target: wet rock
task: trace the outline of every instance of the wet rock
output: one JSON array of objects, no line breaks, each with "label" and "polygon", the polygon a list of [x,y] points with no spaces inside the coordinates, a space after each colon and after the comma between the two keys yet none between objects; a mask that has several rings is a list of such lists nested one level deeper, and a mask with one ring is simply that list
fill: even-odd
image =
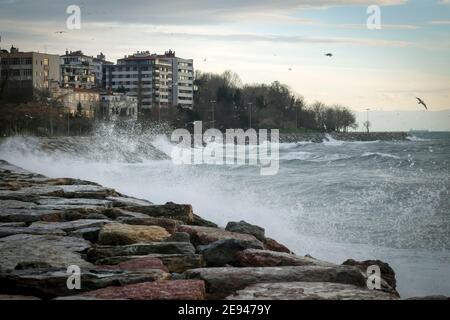
[{"label": "wet rock", "polygon": [[134,243],[143,242],[150,241],[148,242],[161,241],[167,239],[170,235],[164,228],[156,226],[152,226],[130,225],[118,223],[111,223],[102,227],[100,231],[99,238],[99,244],[108,245],[125,245]]},{"label": "wet rock", "polygon": [[102,211],[102,213],[106,216],[111,219],[118,219],[124,217],[135,218],[142,219],[149,218],[149,216],[145,214],[137,212],[129,211],[122,208],[110,208]]},{"label": "wet rock", "polygon": [[41,207],[48,208],[55,208],[59,209],[64,208],[69,208],[73,206],[80,207],[86,207],[86,206],[90,207],[94,206],[95,207],[102,207],[107,208],[112,207],[112,202],[107,200],[99,199],[75,198],[71,198],[65,199],[67,198],[49,197],[41,197],[37,202]]},{"label": "wet rock", "polygon": [[446,300],[450,301],[450,297],[449,297],[442,295],[433,295],[429,296],[417,297],[412,297],[405,300]]},{"label": "wet rock", "polygon": [[193,213],[191,205],[183,204],[177,204],[169,202],[163,205],[134,206],[128,206],[123,209],[129,211],[142,213],[154,217],[161,217],[166,218],[183,221],[185,223],[189,223],[193,221]]},{"label": "wet rock", "polygon": [[[201,268],[203,265],[203,259],[201,255],[193,254],[150,254],[145,256],[148,257],[156,258],[162,261],[165,266],[167,267],[170,272],[182,273],[189,269]],[[114,265],[118,263],[135,259],[140,257],[138,256],[116,256],[112,257],[96,260],[96,264],[101,265]]]},{"label": "wet rock", "polygon": [[155,217],[148,217],[143,218],[129,217],[121,217],[117,218],[117,221],[126,224],[134,225],[159,226],[164,228],[168,233],[173,234],[177,230],[178,226],[182,225],[182,221],[165,218]]},{"label": "wet rock", "polygon": [[263,242],[265,241],[265,232],[264,228],[248,223],[242,220],[243,221],[237,222],[230,222],[226,225],[225,230],[233,232],[252,235],[259,240]]},{"label": "wet rock", "polygon": [[189,223],[190,225],[203,226],[207,227],[218,228],[218,225],[199,216],[195,214],[193,214],[193,219],[191,223]]},{"label": "wet rock", "polygon": [[260,248],[260,246],[256,245],[252,242],[248,242],[240,240],[232,239],[223,239],[212,243],[208,245],[202,245],[197,247],[197,251],[203,255],[206,265],[210,267],[217,267],[224,266],[228,264],[234,265],[236,262],[238,253],[243,250],[250,248]]},{"label": "wet rock", "polygon": [[332,266],[333,264],[311,258],[307,257],[303,257],[287,253],[282,252],[278,252],[266,250],[251,249],[247,249],[243,251],[237,252],[234,262],[236,266],[247,267],[265,267],[288,266],[302,266],[313,265]]},{"label": "wet rock", "polygon": [[56,210],[48,210],[26,209],[8,209],[0,208],[0,222],[24,222],[47,221],[61,221],[62,211]]},{"label": "wet rock", "polygon": [[44,269],[36,269],[16,270],[6,273],[0,273],[0,287],[3,293],[30,295],[45,298],[52,298],[58,296],[63,296],[72,295],[76,292],[90,291],[111,286],[118,286],[142,282],[165,280],[169,278],[169,274],[157,269],[149,269],[141,271],[109,270],[86,270],[81,267],[81,288],[78,290],[70,290],[67,286],[67,280],[69,275],[66,268],[62,269],[51,268],[51,269],[46,268]]},{"label": "wet rock", "polygon": [[97,299],[114,300],[118,299],[123,300],[204,300],[205,296],[205,289],[203,281],[193,280],[171,280],[173,281],[149,282],[141,283],[117,287],[110,287],[89,292],[81,294],[83,295],[71,297],[75,300],[80,297],[92,297]]},{"label": "wet rock", "polygon": [[219,240],[228,239],[234,239],[239,241],[243,241],[253,243],[256,247],[263,248],[263,244],[252,235],[237,233],[232,232],[217,228],[205,227],[197,226],[183,225],[178,228],[178,231],[183,232],[190,234],[192,242],[196,245],[204,245],[212,243]]},{"label": "wet rock", "polygon": [[0,223],[0,227],[6,227],[10,228],[19,227],[25,227],[28,225],[24,222],[6,222],[4,223]]},{"label": "wet rock", "polygon": [[99,184],[94,182],[83,180],[71,178],[61,178],[51,179],[46,178],[42,179],[34,179],[35,182],[43,184],[59,186],[57,185],[89,185],[100,186]]},{"label": "wet rock", "polygon": [[53,267],[66,267],[72,265],[76,265],[89,268],[94,266],[81,258],[80,252],[87,250],[92,244],[80,238],[45,235],[18,234],[0,239],[0,270],[13,270],[19,263],[34,262],[41,262]]},{"label": "wet rock", "polygon": [[192,255],[195,254],[195,249],[190,243],[176,242],[152,242],[148,243],[142,243],[120,246],[113,246],[97,245],[88,250],[88,261],[94,262],[101,259],[119,256],[135,256],[153,254],[188,254]]},{"label": "wet rock", "polygon": [[71,232],[80,229],[90,228],[97,227],[101,227],[111,222],[109,220],[83,219],[71,221],[63,222],[47,222],[43,221],[33,222],[29,227],[38,230],[46,231],[61,230],[67,232]]},{"label": "wet rock", "polygon": [[40,298],[31,296],[13,295],[0,294],[0,300],[41,300]]},{"label": "wet rock", "polygon": [[264,248],[267,250],[278,252],[292,253],[291,252],[286,246],[285,246],[279,243],[275,240],[270,238],[266,238],[264,244]]},{"label": "wet rock", "polygon": [[32,202],[27,202],[15,200],[0,200],[0,208],[20,209],[27,209],[36,208],[37,206],[37,204]]},{"label": "wet rock", "polygon": [[13,227],[15,228],[7,227],[0,227],[0,238],[7,237],[12,235],[21,234],[43,235],[54,235],[65,236],[67,233],[59,229],[49,230],[42,229],[30,227]]},{"label": "wet rock", "polygon": [[251,285],[227,297],[226,300],[394,300],[399,299],[394,295],[374,290],[371,290],[353,285],[336,283],[322,282],[285,282],[281,283],[263,283]]},{"label": "wet rock", "polygon": [[188,233],[184,232],[176,232],[172,234],[166,241],[173,242],[190,242],[190,236]]},{"label": "wet rock", "polygon": [[395,272],[389,264],[379,260],[356,261],[352,259],[349,259],[342,263],[344,265],[348,265],[357,267],[365,274],[367,274],[367,270],[369,266],[376,265],[380,268],[381,274],[381,279],[384,280],[390,288],[388,288],[386,288],[386,291],[390,291],[391,288],[396,291],[396,281]]},{"label": "wet rock", "polygon": [[141,199],[139,199],[131,197],[122,197],[119,196],[115,197],[108,197],[105,199],[112,202],[114,207],[118,207],[137,206],[144,206],[153,205],[153,203],[149,201]]},{"label": "wet rock", "polygon": [[150,269],[157,269],[161,270],[165,272],[169,272],[169,270],[163,263],[160,259],[155,257],[149,256],[142,256],[144,257],[139,257],[124,261],[114,265],[105,266],[101,265],[100,268],[128,270],[129,271],[136,271]]},{"label": "wet rock", "polygon": [[336,266],[332,267],[314,266],[290,266],[286,267],[270,267],[236,268],[232,267],[212,268],[204,268],[188,270],[185,272],[187,279],[199,279],[205,281],[209,299],[221,299],[252,284],[261,283],[284,282],[329,282],[346,284],[350,284],[362,287],[366,284],[365,279],[358,268],[350,266]]},{"label": "wet rock", "polygon": [[73,231],[69,233],[69,236],[82,238],[93,243],[97,243],[100,231],[100,227],[93,227],[89,228],[84,228]]}]

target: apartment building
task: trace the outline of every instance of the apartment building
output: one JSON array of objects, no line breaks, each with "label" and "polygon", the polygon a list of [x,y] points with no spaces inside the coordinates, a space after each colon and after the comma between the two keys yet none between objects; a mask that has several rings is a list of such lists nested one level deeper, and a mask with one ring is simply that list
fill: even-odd
[{"label": "apartment building", "polygon": [[0,51],[0,77],[1,81],[5,82],[4,96],[19,94],[23,97],[31,97],[34,89],[48,89],[52,80],[57,82],[60,78],[59,56],[50,54],[35,52],[20,52],[18,48],[11,47],[10,52],[3,50]]},{"label": "apartment building", "polygon": [[113,63],[106,60],[105,56],[101,53],[96,57],[85,55],[82,51],[78,50],[79,51],[66,51],[66,54],[61,56],[61,86],[66,87],[89,89],[102,87],[103,66],[104,65]]},{"label": "apartment building", "polygon": [[153,108],[166,108],[170,106],[178,106],[192,108],[193,104],[193,60],[177,58],[175,52],[169,51],[162,55],[154,54],[147,51],[136,53],[118,60],[116,65],[105,65],[103,69],[104,88],[115,90],[121,89],[127,92],[133,93],[137,96],[139,108],[143,110],[149,110]]}]

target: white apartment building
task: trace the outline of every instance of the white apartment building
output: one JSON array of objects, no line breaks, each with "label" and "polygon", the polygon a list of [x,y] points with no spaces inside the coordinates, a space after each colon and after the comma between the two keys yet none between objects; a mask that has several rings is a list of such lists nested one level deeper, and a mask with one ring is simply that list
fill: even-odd
[{"label": "white apartment building", "polygon": [[169,51],[162,55],[152,54],[146,51],[127,56],[118,60],[116,65],[104,65],[103,70],[103,80],[105,88],[115,90],[120,89],[137,95],[139,108],[149,110],[155,107],[160,108],[166,108],[170,106],[178,106],[188,108],[192,108],[193,104],[193,79],[194,75],[193,64],[193,60],[182,59],[175,56],[175,52]]}]

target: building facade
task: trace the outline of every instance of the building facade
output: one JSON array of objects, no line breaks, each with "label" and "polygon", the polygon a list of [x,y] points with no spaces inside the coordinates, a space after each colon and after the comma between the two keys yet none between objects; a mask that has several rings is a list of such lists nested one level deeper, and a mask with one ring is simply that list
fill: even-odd
[{"label": "building facade", "polygon": [[138,115],[137,108],[138,105],[137,96],[129,94],[108,92],[100,94],[100,102],[99,117],[103,120],[136,120]]},{"label": "building facade", "polygon": [[155,108],[166,108],[170,106],[176,106],[192,108],[193,104],[193,79],[194,75],[193,60],[182,59],[175,56],[175,52],[169,51],[162,55],[152,54],[147,51],[137,53],[118,60],[116,65],[104,65],[103,72],[104,87],[107,89],[117,90],[121,90],[135,94],[138,99],[138,108],[144,110],[149,110]]},{"label": "building facade", "polygon": [[88,118],[93,118],[99,110],[100,104],[100,92],[95,90],[79,88],[61,87],[57,84],[52,86],[51,93],[53,101],[61,104],[65,107],[65,112],[73,116]]},{"label": "building facade", "polygon": [[51,81],[59,81],[60,77],[59,56],[50,54],[34,52],[20,52],[19,49],[12,47],[10,51],[2,50],[0,53],[0,80],[4,83],[5,91],[12,93],[16,91],[24,95],[32,95],[33,89],[40,89],[42,90],[49,89]]}]

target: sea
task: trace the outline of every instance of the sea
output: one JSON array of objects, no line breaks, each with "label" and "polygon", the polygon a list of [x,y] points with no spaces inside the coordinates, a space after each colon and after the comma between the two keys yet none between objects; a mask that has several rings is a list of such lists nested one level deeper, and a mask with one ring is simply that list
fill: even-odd
[{"label": "sea", "polygon": [[27,136],[0,138],[0,158],[23,168],[52,177],[69,177],[90,180],[115,189],[122,193],[161,204],[169,201],[192,204],[195,213],[222,226],[228,222],[244,220],[264,228],[267,236],[284,244],[297,254],[306,255],[340,264],[348,258],[359,260],[378,259],[389,263],[396,272],[398,290],[403,298],[436,294],[450,295],[450,132],[411,133],[406,141],[339,141],[328,136],[321,142],[279,143],[279,171],[273,175],[262,175],[258,165],[240,164],[176,164],[171,157],[174,144],[167,135],[137,133],[103,127],[91,138],[76,137],[42,138]]}]

